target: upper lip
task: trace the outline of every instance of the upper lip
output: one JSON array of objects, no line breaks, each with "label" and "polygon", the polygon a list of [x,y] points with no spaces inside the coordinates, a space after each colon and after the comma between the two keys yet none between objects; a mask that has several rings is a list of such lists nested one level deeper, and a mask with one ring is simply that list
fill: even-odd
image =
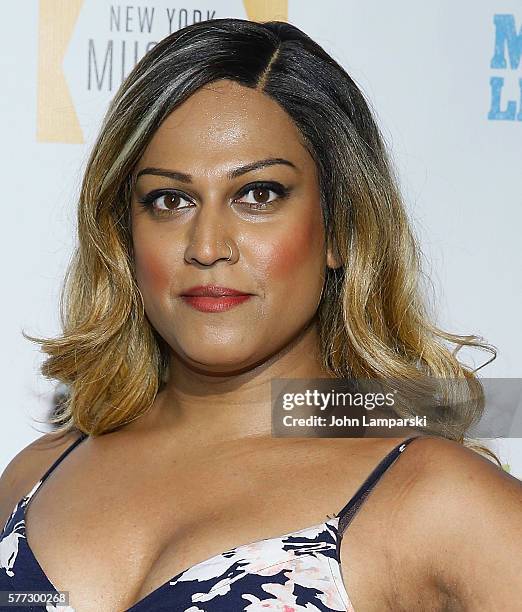
[{"label": "upper lip", "polygon": [[220,297],[226,296],[249,295],[249,293],[226,287],[213,284],[196,286],[195,286],[181,292],[181,296],[197,296]]}]

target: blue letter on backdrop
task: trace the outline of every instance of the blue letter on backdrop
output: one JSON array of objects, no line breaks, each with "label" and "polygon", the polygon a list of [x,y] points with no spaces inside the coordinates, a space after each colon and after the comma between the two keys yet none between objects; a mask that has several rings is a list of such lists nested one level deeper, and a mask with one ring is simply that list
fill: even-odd
[{"label": "blue letter on backdrop", "polygon": [[501,91],[505,80],[501,77],[490,77],[491,95],[491,107],[488,115],[488,119],[493,120],[514,120],[516,111],[516,101],[511,101],[508,102],[506,110],[502,111],[500,109],[500,105]]},{"label": "blue letter on backdrop", "polygon": [[498,68],[502,69],[507,67],[504,50],[507,45],[511,69],[517,69],[519,64],[522,53],[522,28],[517,36],[514,15],[506,14],[498,14],[494,15],[495,31],[495,44],[494,55],[491,61],[490,68]]}]

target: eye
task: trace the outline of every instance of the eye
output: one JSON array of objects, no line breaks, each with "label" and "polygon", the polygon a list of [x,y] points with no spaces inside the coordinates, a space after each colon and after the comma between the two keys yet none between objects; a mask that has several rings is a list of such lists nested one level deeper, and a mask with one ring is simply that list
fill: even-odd
[{"label": "eye", "polygon": [[187,208],[187,206],[180,206],[180,202],[183,201],[190,203],[190,201],[177,192],[172,190],[157,190],[151,192],[138,201],[145,207],[149,208],[157,214],[170,214],[182,209]]},{"label": "eye", "polygon": [[[289,190],[279,183],[269,182],[256,182],[245,186],[234,200],[236,202],[242,202],[248,205],[249,208],[254,209],[262,209],[270,208],[275,199],[287,197]],[[250,193],[252,193],[252,200],[237,200]],[[275,193],[277,197],[270,199],[270,198],[270,192]]]},{"label": "eye", "polygon": [[[267,210],[273,207],[273,202],[278,199],[282,199],[288,196],[290,189],[277,182],[264,182],[258,181],[244,186],[237,195],[233,202],[243,204],[250,210]],[[188,208],[193,204],[189,199],[176,190],[168,189],[154,190],[138,200],[138,203],[155,215],[171,215]],[[239,199],[252,192],[251,199]],[[181,205],[184,201],[187,205]],[[271,197],[271,193],[276,195]]]}]

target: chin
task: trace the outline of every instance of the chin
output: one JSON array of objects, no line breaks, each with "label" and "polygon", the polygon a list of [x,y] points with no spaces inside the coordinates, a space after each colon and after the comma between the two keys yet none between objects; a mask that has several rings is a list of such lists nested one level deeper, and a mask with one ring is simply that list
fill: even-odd
[{"label": "chin", "polygon": [[182,359],[192,366],[214,372],[222,371],[231,372],[252,366],[255,362],[256,358],[241,342],[235,343],[225,343],[222,341],[217,344],[203,341],[198,343],[197,347],[182,347],[185,349],[178,353]]}]

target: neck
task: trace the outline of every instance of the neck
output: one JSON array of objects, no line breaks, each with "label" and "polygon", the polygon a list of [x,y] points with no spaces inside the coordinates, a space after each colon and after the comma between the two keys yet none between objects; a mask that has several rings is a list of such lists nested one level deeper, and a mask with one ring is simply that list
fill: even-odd
[{"label": "neck", "polygon": [[271,380],[278,378],[302,379],[319,378],[332,378],[331,374],[324,370],[321,364],[317,326],[313,324],[281,350],[259,363],[231,373],[209,372],[193,367],[175,355],[171,355],[169,380],[156,399],[153,410],[156,425],[178,439],[184,439],[195,444],[209,444],[236,440],[258,438],[267,439],[271,437]]}]

